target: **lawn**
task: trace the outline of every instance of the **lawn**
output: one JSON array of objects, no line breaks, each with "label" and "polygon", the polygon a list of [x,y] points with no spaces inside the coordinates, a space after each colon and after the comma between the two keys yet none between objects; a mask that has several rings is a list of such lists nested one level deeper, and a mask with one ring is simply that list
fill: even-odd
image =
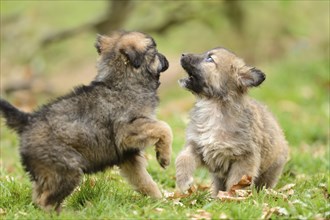
[{"label": "lawn", "polygon": [[[196,172],[194,181],[195,189],[187,196],[175,196],[175,159],[185,143],[185,129],[189,119],[188,114],[194,103],[193,95],[179,87],[175,80],[184,74],[182,69],[178,70],[174,80],[161,85],[159,93],[160,105],[157,111],[158,118],[165,121],[171,126],[174,136],[172,162],[168,169],[164,170],[157,164],[155,153],[151,146],[146,153],[149,163],[148,170],[164,194],[164,199],[157,200],[145,197],[133,191],[120,175],[117,167],[104,172],[91,175],[85,175],[81,184],[64,202],[63,211],[58,215],[54,213],[46,213],[34,206],[31,199],[31,184],[19,161],[18,147],[19,141],[16,135],[5,127],[5,122],[1,118],[0,145],[0,219],[222,219],[330,219],[330,177],[329,124],[330,120],[329,105],[329,92],[330,86],[329,71],[329,28],[325,30],[328,35],[315,34],[316,26],[312,21],[325,21],[314,14],[302,18],[299,12],[287,10],[297,7],[292,3],[284,4],[280,7],[291,20],[290,27],[298,35],[302,32],[311,37],[310,47],[288,50],[278,55],[271,56],[266,59],[265,45],[271,45],[272,40],[256,42],[263,45],[256,49],[258,54],[265,55],[259,60],[249,55],[254,52],[252,46],[246,48],[236,45],[239,51],[266,73],[267,79],[261,86],[250,91],[251,96],[266,104],[277,118],[283,129],[290,146],[290,158],[278,183],[274,190],[252,191],[251,195],[240,201],[231,201],[211,198],[208,190],[211,183],[208,173],[203,168]],[[95,52],[93,46],[95,34],[88,33],[82,36],[51,46],[40,53],[33,64],[49,73],[48,78],[56,77],[61,70],[73,71],[89,58],[94,66]],[[206,32],[211,41],[205,40],[197,46],[192,40],[184,44],[188,34],[175,28],[164,37],[155,34],[160,50],[170,57],[177,57],[183,50],[190,51],[204,51],[217,42],[211,35],[219,34],[223,32]],[[14,64],[25,65],[24,54],[10,51],[12,47],[16,48],[18,44],[11,44],[14,38],[2,37],[1,76],[4,70],[18,71],[10,66]],[[47,10],[51,11],[46,5],[33,3],[34,10],[26,12],[25,16],[38,17],[40,12],[52,24],[60,26],[64,17],[48,14]],[[37,93],[35,97],[38,104],[42,104],[54,94]],[[7,2],[5,8],[14,13],[23,9],[25,4],[19,4],[14,7]],[[33,19],[25,21],[40,33],[43,19],[34,24]],[[200,24],[188,23],[192,36],[200,31]],[[103,5],[86,5],[83,12],[100,10]],[[250,27],[252,31],[259,28],[257,21],[252,18]],[[238,40],[228,35],[222,42],[224,44]],[[84,21],[89,19],[75,12],[71,16]],[[16,102],[14,95],[1,94],[0,96]],[[259,6],[269,11],[275,4],[268,5],[264,3]],[[319,9],[328,7],[329,3],[312,7]],[[70,20],[68,28],[80,22],[76,20]],[[29,34],[28,28],[24,28],[20,34]],[[308,11],[309,6],[304,3],[301,9]],[[310,28],[312,35],[307,30],[300,31],[305,26]],[[61,10],[65,7],[56,4],[56,10]],[[246,34],[250,42],[254,35]],[[28,53],[30,45],[23,45]],[[67,55],[69,59],[62,59],[62,55]],[[227,21],[221,21],[226,28]],[[268,12],[260,10],[261,15]],[[288,42],[280,41],[284,45]],[[88,46],[81,47],[88,42]],[[63,10],[69,10],[69,6]],[[73,75],[79,79],[79,75]],[[274,27],[279,25],[273,23]]]}]

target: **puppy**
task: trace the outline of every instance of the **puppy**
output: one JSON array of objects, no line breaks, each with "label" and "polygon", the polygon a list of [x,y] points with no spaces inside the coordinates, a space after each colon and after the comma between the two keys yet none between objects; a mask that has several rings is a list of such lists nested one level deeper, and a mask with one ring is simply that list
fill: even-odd
[{"label": "puppy", "polygon": [[205,166],[213,176],[212,196],[216,197],[219,190],[227,191],[245,175],[251,176],[253,184],[259,189],[263,187],[274,187],[278,180],[288,156],[288,144],[280,127],[271,113],[267,110],[265,106],[247,96],[248,89],[260,85],[265,79],[265,74],[256,68],[246,65],[244,61],[233,53],[223,48],[217,48],[200,55],[192,54],[183,54],[181,58],[181,65],[188,74],[188,78],[179,80],[180,85],[193,93],[196,97],[196,103],[190,114],[190,122],[186,130],[186,146],[176,159],[176,186],[183,191],[187,190],[193,182],[193,174],[195,169],[200,166]]},{"label": "puppy", "polygon": [[33,183],[33,201],[42,208],[48,210],[54,209],[59,211],[62,202],[74,189],[79,184],[83,173],[94,173],[115,165],[119,166],[122,174],[133,187],[141,193],[158,199],[162,196],[156,184],[146,170],[147,162],[143,155],[144,148],[155,145],[157,160],[163,168],[169,166],[171,154],[172,134],[170,127],[164,122],[157,120],[155,116],[155,109],[158,104],[157,88],[161,85],[159,81],[160,73],[168,69],[168,62],[164,55],[160,54],[157,50],[155,41],[149,36],[139,32],[114,32],[111,36],[98,36],[95,46],[100,56],[97,65],[98,72],[96,78],[89,85],[77,87],[70,93],[57,99],[34,112],[28,113],[20,111],[4,100],[0,99],[0,112],[5,119],[8,127],[13,129],[20,135],[20,153],[22,164],[30,175]]}]

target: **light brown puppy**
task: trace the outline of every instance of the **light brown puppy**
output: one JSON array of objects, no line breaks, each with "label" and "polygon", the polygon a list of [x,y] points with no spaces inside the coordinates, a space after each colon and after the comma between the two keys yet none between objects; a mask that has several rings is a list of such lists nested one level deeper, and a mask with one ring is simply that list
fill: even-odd
[{"label": "light brown puppy", "polygon": [[206,166],[213,177],[213,196],[217,195],[219,190],[223,191],[228,190],[241,179],[243,175],[251,176],[254,184],[258,189],[262,187],[274,187],[278,180],[288,156],[288,145],[281,129],[273,116],[265,106],[247,96],[248,89],[259,85],[265,80],[265,75],[260,70],[246,65],[244,61],[231,52],[223,48],[217,48],[200,55],[190,54],[182,54],[181,64],[190,77],[179,80],[180,85],[193,93],[196,97],[197,101],[190,115],[191,120],[186,131],[186,142],[184,150],[179,154],[176,160],[176,179],[177,187],[183,191],[187,190],[193,182],[193,173],[198,166]]},{"label": "light brown puppy", "polygon": [[95,46],[100,56],[97,66],[98,70],[95,80],[88,85],[75,88],[71,93],[67,94],[31,113],[22,112],[4,100],[0,98],[0,112],[6,119],[7,125],[18,133],[21,139],[20,153],[22,162],[25,169],[30,175],[33,183],[33,201],[42,208],[48,210],[55,209],[59,212],[61,203],[74,189],[79,183],[83,173],[94,173],[116,165],[120,167],[122,174],[136,190],[151,197],[158,198],[162,196],[156,184],[146,170],[147,162],[143,155],[144,148],[155,145],[157,159],[160,165],[165,168],[169,165],[171,156],[172,132],[169,126],[165,123],[156,119],[155,112],[158,102],[157,90],[159,86],[160,73],[168,69],[168,62],[164,55],[158,52],[154,41],[150,36],[137,32],[123,32],[116,32],[109,36],[98,36]]}]

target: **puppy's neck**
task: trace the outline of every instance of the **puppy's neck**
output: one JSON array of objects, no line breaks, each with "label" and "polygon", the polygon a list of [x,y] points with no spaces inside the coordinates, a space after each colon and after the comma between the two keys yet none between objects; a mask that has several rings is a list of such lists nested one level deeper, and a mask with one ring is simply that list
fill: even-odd
[{"label": "puppy's neck", "polygon": [[197,97],[197,101],[196,106],[201,106],[210,104],[217,107],[215,108],[222,112],[222,114],[228,114],[233,115],[240,114],[241,112],[244,108],[247,102],[248,97],[246,96],[245,96],[234,97],[236,98],[230,97],[225,98],[227,99],[211,98],[201,97]]}]

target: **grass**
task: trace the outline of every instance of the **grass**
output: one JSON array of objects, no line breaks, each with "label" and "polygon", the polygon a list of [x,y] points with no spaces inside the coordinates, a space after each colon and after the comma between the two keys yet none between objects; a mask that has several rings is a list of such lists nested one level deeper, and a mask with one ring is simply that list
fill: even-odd
[{"label": "grass", "polygon": [[[63,210],[60,215],[44,212],[34,206],[31,199],[31,184],[19,161],[18,149],[19,141],[16,135],[5,127],[1,118],[0,144],[0,219],[191,219],[225,218],[232,219],[260,219],[264,214],[273,210],[271,219],[330,219],[330,198],[329,105],[329,17],[327,9],[330,4],[325,1],[315,1],[311,4],[307,1],[300,3],[294,1],[265,3],[259,4],[248,1],[242,3],[247,12],[245,21],[246,39],[241,42],[230,27],[231,23],[218,13],[223,7],[215,2],[204,4],[196,1],[192,13],[197,13],[201,7],[213,8],[200,13],[200,16],[212,26],[212,31],[200,21],[190,21],[181,26],[175,26],[171,32],[156,36],[160,51],[176,55],[183,51],[201,52],[216,44],[226,45],[253,62],[268,75],[261,87],[249,91],[252,96],[265,103],[278,119],[290,144],[290,158],[275,190],[289,184],[295,184],[290,193],[286,193],[286,197],[265,191],[253,192],[252,196],[241,202],[230,202],[211,199],[208,191],[199,190],[184,198],[178,199],[164,198],[160,200],[151,199],[134,192],[118,173],[118,168],[91,175],[85,175],[82,182],[72,195],[65,200]],[[69,28],[97,17],[104,6],[104,2],[81,4],[71,1],[64,4],[54,3],[53,7],[33,1],[1,1],[1,16],[20,15],[26,18],[23,23],[4,25],[1,46],[2,70],[12,70],[18,64],[23,65],[32,48],[52,24],[54,29]],[[48,72],[53,76],[64,69],[74,69],[86,60],[95,59],[95,50],[87,42],[94,42],[95,33],[87,33],[80,36],[51,46],[38,54],[33,65],[39,72]],[[185,144],[185,128],[189,119],[188,113],[194,102],[194,97],[188,92],[182,89],[175,82],[167,87],[161,87],[158,117],[171,125],[174,135],[172,162]],[[161,169],[156,160],[154,151],[151,147],[146,151],[149,163],[148,170],[164,193],[175,191],[175,169],[173,161],[167,170]],[[146,14],[150,7],[147,3],[141,3],[142,7],[133,13],[133,18],[128,23],[128,27],[142,26],[149,21],[136,19],[139,14]],[[210,179],[207,172],[201,169],[195,173],[195,185],[210,185]],[[269,16],[269,12],[275,10],[284,16]],[[277,49],[289,48],[293,47],[280,54]],[[36,98],[43,103],[45,94]],[[63,16],[56,16],[56,11],[63,11]],[[281,23],[278,18],[289,20]],[[160,7],[153,12],[158,15]],[[276,212],[275,207],[283,208]],[[162,18],[168,13],[163,11]],[[176,5],[169,5],[169,10]],[[276,35],[276,46],[273,42]],[[206,33],[201,37],[200,32]],[[292,44],[295,39],[298,43]]]}]

